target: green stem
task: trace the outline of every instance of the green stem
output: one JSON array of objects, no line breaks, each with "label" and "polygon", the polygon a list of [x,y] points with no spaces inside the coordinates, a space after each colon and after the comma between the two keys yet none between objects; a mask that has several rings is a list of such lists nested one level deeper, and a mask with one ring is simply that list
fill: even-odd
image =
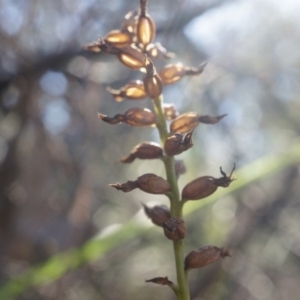
[{"label": "green stem", "polygon": [[[171,215],[174,217],[182,218],[182,204],[180,200],[180,197],[175,170],[174,158],[170,156],[165,156],[163,161],[165,166],[166,174],[167,179],[171,186],[171,190],[172,192],[169,196],[171,208]],[[189,288],[188,284],[187,277],[184,270],[184,248],[183,241],[182,240],[178,241],[173,241],[173,246],[175,258],[177,277],[178,287],[178,291],[177,296],[178,300],[190,300]],[[163,109],[163,96],[161,95],[153,100],[153,103],[157,119],[157,126],[161,141],[163,147],[169,135],[166,120]]]}]

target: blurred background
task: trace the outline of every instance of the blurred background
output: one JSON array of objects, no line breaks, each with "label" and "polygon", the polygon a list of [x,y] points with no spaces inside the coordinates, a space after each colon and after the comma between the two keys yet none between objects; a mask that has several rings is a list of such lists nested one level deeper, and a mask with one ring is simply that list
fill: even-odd
[{"label": "blurred background", "polygon": [[[141,79],[142,73],[127,69],[113,56],[82,51],[82,45],[95,40],[111,30],[120,28],[125,14],[138,7],[139,1],[101,0],[23,1],[0,0],[0,267],[0,289],[30,267],[45,262],[55,254],[82,246],[85,241],[117,224],[125,224],[141,210],[141,203],[167,203],[167,197],[152,196],[137,190],[125,194],[109,188],[108,183],[132,181],[142,174],[152,172],[165,177],[162,162],[136,160],[131,165],[117,163],[120,157],[128,154],[135,145],[143,141],[159,141],[155,128],[140,128],[123,125],[112,126],[97,119],[97,112],[113,116],[135,106],[152,108],[149,100],[116,102],[106,90],[107,85],[117,89],[133,79]],[[178,156],[186,163],[187,171],[179,180],[180,187],[197,177],[205,175],[219,176],[219,166],[229,173],[235,161],[238,169],[251,164],[262,157],[288,153],[294,146],[299,144],[300,122],[300,18],[300,2],[296,0],[279,1],[275,0],[208,0],[149,0],[149,12],[156,21],[158,41],[177,56],[166,63],[179,61],[191,67],[208,60],[208,65],[202,75],[183,79],[177,83],[164,89],[165,103],[174,103],[180,112],[196,111],[201,114],[217,115],[227,113],[227,117],[215,126],[201,125],[194,131],[194,148]],[[200,300],[228,299],[233,300],[291,300],[298,299],[300,292],[300,194],[299,165],[293,164],[210,204],[187,217],[188,235],[186,239],[186,253],[205,244],[230,247],[233,257],[190,273],[191,299]],[[52,283],[23,290],[16,299],[112,300],[117,299],[175,299],[168,288],[144,283],[145,279],[166,275],[175,282],[172,246],[163,236],[160,229],[155,228],[115,248],[99,260],[84,265],[71,271]],[[159,62],[156,66],[160,70],[165,62]]]}]

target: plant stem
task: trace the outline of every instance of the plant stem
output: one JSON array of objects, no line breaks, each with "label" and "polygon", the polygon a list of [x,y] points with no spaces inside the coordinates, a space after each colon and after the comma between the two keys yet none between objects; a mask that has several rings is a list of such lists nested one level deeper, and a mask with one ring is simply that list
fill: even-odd
[{"label": "plant stem", "polygon": [[[165,166],[166,174],[167,179],[171,186],[172,193],[169,196],[171,208],[170,208],[172,217],[182,218],[182,204],[180,200],[180,197],[175,170],[175,165],[173,156],[165,156],[163,161]],[[190,300],[189,288],[188,286],[187,277],[184,270],[184,248],[183,241],[182,240],[178,241],[173,241],[173,246],[175,258],[177,277],[178,287],[178,291],[177,296],[178,300]],[[161,141],[163,147],[169,135],[166,120],[163,109],[163,96],[161,95],[153,100],[153,103],[157,119],[157,126]]]}]

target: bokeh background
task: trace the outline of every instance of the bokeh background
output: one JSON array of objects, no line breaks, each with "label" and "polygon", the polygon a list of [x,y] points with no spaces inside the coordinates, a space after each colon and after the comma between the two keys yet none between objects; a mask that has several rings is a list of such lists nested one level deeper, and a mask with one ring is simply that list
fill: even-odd
[{"label": "bokeh background", "polygon": [[[109,183],[133,180],[142,174],[152,172],[164,176],[163,164],[159,161],[135,161],[128,166],[116,162],[141,141],[159,141],[155,128],[132,128],[125,125],[111,126],[97,119],[97,112],[113,116],[135,106],[151,108],[150,100],[116,103],[106,89],[107,85],[118,89],[130,80],[142,78],[141,72],[129,70],[114,57],[104,54],[89,53],[82,50],[82,45],[92,41],[121,25],[125,14],[139,6],[138,1],[103,0],[23,1],[0,0],[0,252],[0,292],[29,268],[47,262],[56,254],[74,249],[80,249],[86,241],[126,223],[137,215],[143,222],[147,219],[141,213],[141,203],[168,203],[164,196],[152,196],[136,190],[126,195],[108,187]],[[227,117],[215,126],[200,125],[195,132],[193,148],[179,157],[186,163],[187,173],[180,178],[179,184],[181,188],[194,178],[204,175],[219,176],[219,166],[229,173],[235,161],[238,169],[249,166],[261,159],[260,169],[253,169],[254,174],[264,170],[263,158],[289,154],[292,149],[299,149],[300,117],[300,2],[296,0],[238,0],[234,1],[192,0],[149,0],[149,11],[157,23],[157,40],[178,56],[167,63],[180,61],[189,66],[196,66],[205,61],[209,63],[201,76],[190,77],[164,89],[165,102],[175,104],[180,112],[195,111],[201,114],[215,115],[228,113]],[[284,165],[257,181],[252,182],[235,192],[222,197],[187,216],[188,235],[186,242],[186,252],[206,244],[230,247],[233,257],[190,274],[191,299],[204,300],[226,299],[235,300],[297,300],[300,293],[300,196],[299,163]],[[82,264],[47,284],[14,285],[15,299],[113,300],[118,299],[175,299],[168,288],[144,283],[145,279],[161,276],[166,276],[175,281],[172,246],[155,227],[118,245],[98,259]],[[157,69],[161,69],[164,63],[158,62]]]}]

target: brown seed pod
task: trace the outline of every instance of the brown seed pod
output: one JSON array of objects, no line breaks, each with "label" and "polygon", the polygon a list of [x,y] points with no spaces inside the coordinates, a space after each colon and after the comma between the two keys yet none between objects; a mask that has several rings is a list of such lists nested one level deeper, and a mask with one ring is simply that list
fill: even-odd
[{"label": "brown seed pod", "polygon": [[171,189],[171,187],[169,183],[164,179],[154,174],[145,174],[137,178],[137,180],[133,181],[126,181],[128,182],[122,184],[118,183],[108,185],[124,192],[129,192],[133,190],[134,189],[138,188],[143,191],[152,194],[164,194],[168,193]]},{"label": "brown seed pod", "polygon": [[123,64],[132,69],[137,70],[138,70],[144,67],[144,55],[142,51],[133,44],[130,45],[122,48],[118,50],[121,50],[117,53],[119,59]]},{"label": "brown seed pod", "polygon": [[138,16],[136,33],[138,42],[142,44],[144,46],[146,46],[153,41],[155,37],[156,29],[155,23],[153,19],[147,12],[147,0],[140,0],[140,15]]},{"label": "brown seed pod", "polygon": [[155,114],[148,109],[146,108],[132,108],[127,111],[124,116],[125,118],[125,123],[132,126],[150,126],[155,124],[156,120],[156,118]]},{"label": "brown seed pod", "polygon": [[171,187],[168,181],[154,174],[149,173],[141,176],[137,178],[137,182],[138,188],[145,192],[153,194],[165,194],[171,191]]},{"label": "brown seed pod", "polygon": [[223,176],[224,177],[219,178],[215,178],[211,176],[203,176],[196,179],[189,183],[183,188],[182,193],[182,199],[185,200],[199,200],[204,198],[207,197],[212,194],[216,191],[218,187],[227,187],[229,186],[231,182],[235,180],[232,176],[233,172],[235,169],[235,164],[229,176],[228,177],[224,171],[223,171],[221,167],[220,166],[220,171]]},{"label": "brown seed pod", "polygon": [[186,75],[198,75],[202,73],[206,64],[202,64],[198,67],[197,68],[193,67],[187,67],[185,66],[181,63],[173,63],[175,64],[170,64],[164,67],[159,73],[159,75],[164,85],[172,84],[178,81],[184,77]]},{"label": "brown seed pod", "polygon": [[148,96],[152,99],[158,97],[162,92],[162,83],[160,78],[157,73],[152,61],[151,60],[147,55],[145,55],[144,64],[146,68],[146,74],[144,78],[143,79],[144,84],[144,88]]},{"label": "brown seed pod", "polygon": [[155,124],[156,120],[155,114],[150,111],[149,109],[145,108],[130,108],[124,115],[118,114],[113,117],[108,117],[105,115],[98,113],[98,118],[110,124],[114,124],[125,123],[132,126],[151,126]]},{"label": "brown seed pod", "polygon": [[133,190],[134,189],[138,188],[138,185],[136,181],[127,181],[127,182],[122,184],[118,183],[113,184],[109,184],[109,186],[116,188],[118,190],[120,190],[124,192],[129,192]]},{"label": "brown seed pod", "polygon": [[185,135],[178,133],[176,133],[168,138],[165,143],[164,149],[168,156],[172,156],[177,155],[189,149],[193,146],[192,137],[193,131]]},{"label": "brown seed pod", "polygon": [[215,124],[221,120],[221,119],[227,115],[227,114],[215,117],[205,116],[200,116],[198,113],[194,112],[188,112],[180,115],[171,122],[170,127],[171,132],[184,133],[191,131],[197,127],[200,122],[208,124]]},{"label": "brown seed pod", "polygon": [[185,270],[201,268],[216,261],[220,258],[224,258],[228,256],[231,256],[228,250],[224,248],[219,248],[215,246],[212,246],[209,245],[201,247],[199,249],[191,251],[186,257],[185,260]]},{"label": "brown seed pod", "polygon": [[171,218],[164,222],[163,225],[164,233],[167,238],[172,240],[177,241],[182,239],[185,237],[186,231],[185,223],[183,220],[176,217],[171,217]]},{"label": "brown seed pod", "polygon": [[185,133],[191,131],[197,127],[199,123],[199,114],[198,114],[195,112],[189,112],[180,115],[171,122],[170,127],[171,132],[181,133]]},{"label": "brown seed pod", "polygon": [[109,87],[107,87],[108,92],[112,94],[114,98],[117,102],[121,102],[126,98],[130,100],[139,100],[144,98],[148,96],[147,95],[145,91],[143,82],[139,80],[135,80],[130,82],[123,87],[118,90],[113,89]]},{"label": "brown seed pod", "polygon": [[157,277],[147,280],[144,281],[146,282],[151,282],[156,284],[165,285],[172,287],[174,287],[174,286],[173,282],[168,279],[168,277]]},{"label": "brown seed pod", "polygon": [[164,222],[170,218],[171,218],[171,214],[169,209],[167,206],[163,205],[155,206],[151,208],[150,208],[143,204],[144,209],[145,213],[151,220],[155,225],[162,227]]},{"label": "brown seed pod", "polygon": [[130,153],[129,155],[120,159],[120,162],[126,163],[130,163],[136,159],[136,158],[143,159],[154,159],[163,157],[163,151],[159,144],[152,142],[143,142],[134,147],[134,148]]},{"label": "brown seed pod", "polygon": [[113,46],[118,48],[122,48],[126,46],[129,46],[132,42],[132,37],[126,32],[124,32],[120,30],[111,30],[104,38],[105,42]]}]

